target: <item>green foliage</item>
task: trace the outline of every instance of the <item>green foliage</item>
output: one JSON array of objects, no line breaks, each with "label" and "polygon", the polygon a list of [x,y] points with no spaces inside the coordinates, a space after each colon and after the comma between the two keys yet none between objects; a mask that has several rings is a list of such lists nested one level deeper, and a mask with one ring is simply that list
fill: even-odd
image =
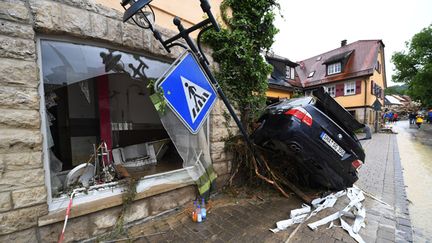
[{"label": "green foliage", "polygon": [[406,43],[408,50],[394,53],[392,57],[392,61],[396,68],[396,72],[392,77],[395,82],[402,82],[408,85],[408,93],[413,99],[420,100],[425,107],[432,107],[432,25],[429,26],[413,36],[410,42]]},{"label": "green foliage", "polygon": [[387,87],[385,90],[385,95],[403,95],[407,94],[407,90],[408,86],[406,85],[395,85],[393,86]]},{"label": "green foliage", "polygon": [[125,215],[129,212],[131,204],[134,202],[137,191],[136,190],[137,184],[138,186],[139,179],[130,177],[123,181],[125,187],[125,191],[123,192],[122,199],[122,205],[121,210],[117,218],[116,224],[113,227],[109,233],[103,236],[96,239],[96,242],[102,242],[118,238],[120,236],[127,237],[128,233],[124,225],[125,221]]},{"label": "green foliage", "polygon": [[157,79],[149,79],[149,81],[147,85],[147,87],[150,92],[150,98],[153,104],[160,115],[164,115],[166,111],[167,103],[165,98],[164,97],[164,92],[162,88],[163,87],[159,87],[156,92],[154,88],[154,87],[156,80]]},{"label": "green foliage", "polygon": [[303,92],[299,92],[295,91],[292,96],[291,98],[297,98],[304,97],[305,96]]},{"label": "green foliage", "polygon": [[[210,31],[206,32],[203,40],[212,47],[214,51],[213,56],[214,60],[219,63],[220,68],[216,76],[222,88],[229,98],[237,103],[241,114],[241,120],[245,127],[249,127],[257,112],[265,106],[265,93],[268,87],[268,76],[272,70],[271,65],[267,64],[262,54],[270,49],[274,41],[274,37],[278,30],[274,27],[273,23],[275,16],[274,11],[278,6],[277,2],[270,0],[224,0],[221,5],[221,11],[225,26],[220,32]],[[232,15],[228,16],[229,11]]]}]

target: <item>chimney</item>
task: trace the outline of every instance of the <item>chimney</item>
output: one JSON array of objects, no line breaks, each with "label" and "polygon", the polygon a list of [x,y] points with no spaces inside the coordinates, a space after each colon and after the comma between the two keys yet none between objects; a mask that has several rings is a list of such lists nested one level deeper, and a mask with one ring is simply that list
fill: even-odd
[{"label": "chimney", "polygon": [[341,41],[341,47],[346,46],[347,42],[347,40],[345,39]]}]

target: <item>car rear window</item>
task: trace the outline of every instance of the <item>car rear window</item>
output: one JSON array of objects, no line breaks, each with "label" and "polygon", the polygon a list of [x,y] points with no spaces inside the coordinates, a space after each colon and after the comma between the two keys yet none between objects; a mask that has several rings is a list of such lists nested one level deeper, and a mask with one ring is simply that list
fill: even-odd
[{"label": "car rear window", "polygon": [[273,104],[267,107],[267,110],[272,111],[284,110],[288,109],[292,107],[303,106],[313,103],[314,101],[312,97],[302,97],[300,98],[295,98],[281,101],[275,104]]}]

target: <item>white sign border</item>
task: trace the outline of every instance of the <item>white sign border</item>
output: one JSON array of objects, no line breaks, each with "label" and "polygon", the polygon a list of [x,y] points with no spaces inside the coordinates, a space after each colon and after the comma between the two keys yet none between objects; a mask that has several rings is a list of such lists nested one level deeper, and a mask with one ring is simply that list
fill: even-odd
[{"label": "white sign border", "polygon": [[190,134],[197,134],[201,128],[204,122],[208,117],[211,112],[211,111],[215,105],[218,98],[218,94],[215,89],[213,84],[207,75],[204,71],[199,62],[194,54],[191,50],[187,49],[177,58],[167,70],[155,83],[155,92],[159,92],[158,91],[161,85],[165,82],[167,77],[171,75],[171,74],[180,63],[186,58],[188,54],[192,54],[191,55],[195,60],[202,73],[205,77],[213,90],[215,94],[215,98],[209,108],[207,113],[203,118],[197,127],[195,133],[189,125],[176,110],[174,107],[165,96],[165,93],[163,93],[164,98],[170,108],[187,129],[192,133]]}]

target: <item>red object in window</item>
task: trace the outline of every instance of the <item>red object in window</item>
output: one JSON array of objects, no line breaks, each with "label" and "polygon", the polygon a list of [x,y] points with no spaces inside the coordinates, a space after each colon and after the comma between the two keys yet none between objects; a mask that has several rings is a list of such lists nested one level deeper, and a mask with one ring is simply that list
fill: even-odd
[{"label": "red object in window", "polygon": [[360,94],[361,92],[361,84],[362,80],[357,80],[356,83],[356,90],[355,94]]},{"label": "red object in window", "polygon": [[341,84],[336,84],[335,88],[336,87],[335,97],[342,96],[344,95],[344,85],[343,83]]},{"label": "red object in window", "polygon": [[[100,128],[100,136],[101,142],[104,141],[106,142],[108,150],[111,152],[112,147],[111,128],[110,112],[109,89],[109,81],[107,75],[103,75],[98,77],[97,78],[98,101],[99,118]],[[111,159],[113,154],[110,154]]]},{"label": "red object in window", "polygon": [[284,114],[289,115],[291,115],[297,118],[301,121],[307,125],[311,127],[313,122],[312,116],[303,108],[301,107],[295,107],[297,108],[293,108],[284,113]]}]

